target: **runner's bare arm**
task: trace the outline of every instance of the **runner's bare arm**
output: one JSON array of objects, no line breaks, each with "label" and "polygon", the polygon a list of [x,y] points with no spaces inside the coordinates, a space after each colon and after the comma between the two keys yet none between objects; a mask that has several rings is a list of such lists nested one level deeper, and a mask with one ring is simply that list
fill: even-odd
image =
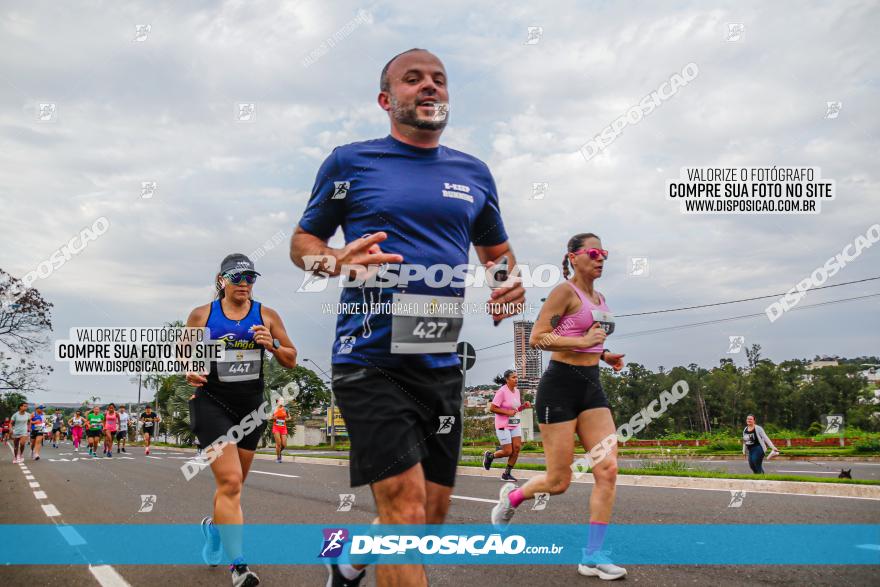
[{"label": "runner's bare arm", "polygon": [[497,245],[487,246],[481,246],[473,245],[481,263],[488,269],[492,267],[504,257],[508,258],[509,275],[508,284],[493,290],[490,296],[489,303],[495,305],[497,309],[502,310],[501,305],[508,305],[506,308],[519,311],[497,312],[492,312],[493,319],[497,321],[521,313],[525,300],[525,291],[519,275],[519,270],[516,264],[516,258],[509,241],[506,241]]},{"label": "runner's bare arm", "polygon": [[[384,253],[378,243],[387,239],[387,233],[379,232],[354,240],[341,249],[336,249],[328,246],[327,242],[305,231],[297,226],[291,238],[290,258],[295,265],[307,271],[319,271],[325,273],[329,276],[337,276],[344,265],[380,265],[384,263],[401,263],[403,259],[402,255]],[[312,257],[307,268],[304,257]]]},{"label": "runner's bare arm", "polygon": [[280,315],[274,310],[268,307],[264,306],[262,308],[267,322],[271,341],[278,340],[281,346],[276,350],[270,343],[271,350],[280,364],[285,367],[293,369],[296,365],[297,351],[293,343],[287,333]]}]

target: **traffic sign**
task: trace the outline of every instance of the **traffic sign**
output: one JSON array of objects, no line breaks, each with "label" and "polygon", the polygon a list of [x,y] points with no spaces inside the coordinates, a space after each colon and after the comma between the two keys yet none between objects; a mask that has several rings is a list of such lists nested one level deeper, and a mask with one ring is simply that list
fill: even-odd
[{"label": "traffic sign", "polygon": [[461,341],[457,345],[456,352],[459,359],[463,366],[464,370],[469,370],[474,366],[476,358],[476,353],[474,347],[468,342]]}]

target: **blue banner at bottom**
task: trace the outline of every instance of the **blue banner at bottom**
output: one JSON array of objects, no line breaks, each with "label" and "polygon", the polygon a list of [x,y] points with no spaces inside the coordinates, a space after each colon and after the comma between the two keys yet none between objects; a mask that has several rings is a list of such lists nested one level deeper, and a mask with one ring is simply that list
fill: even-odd
[{"label": "blue banner at bottom", "polygon": [[[516,565],[574,564],[583,563],[587,544],[602,546],[597,555],[620,565],[880,565],[880,525],[771,525],[753,524],[731,525],[609,525],[603,536],[590,534],[589,526],[524,524],[499,531],[489,525],[438,525],[416,526],[369,525],[330,526],[326,525],[264,525],[218,526],[223,545],[241,544],[248,563],[266,565],[301,565],[340,562],[379,564],[419,563],[433,565],[455,564]],[[0,563],[10,565],[81,564],[164,564],[173,565],[204,564],[201,553],[206,540],[199,525],[0,525]]]}]

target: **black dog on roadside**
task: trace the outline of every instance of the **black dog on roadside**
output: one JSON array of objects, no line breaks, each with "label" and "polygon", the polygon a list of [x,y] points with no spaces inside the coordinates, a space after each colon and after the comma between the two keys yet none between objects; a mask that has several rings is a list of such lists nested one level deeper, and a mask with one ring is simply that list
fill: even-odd
[{"label": "black dog on roadside", "polygon": [[852,469],[844,470],[846,469],[841,469],[841,471],[838,477],[838,478],[843,479],[852,479],[851,473]]}]

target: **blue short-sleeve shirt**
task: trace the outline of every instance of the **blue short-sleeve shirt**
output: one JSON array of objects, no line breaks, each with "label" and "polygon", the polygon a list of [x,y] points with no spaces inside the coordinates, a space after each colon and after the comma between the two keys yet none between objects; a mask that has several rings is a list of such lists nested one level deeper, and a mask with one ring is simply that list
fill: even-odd
[{"label": "blue short-sleeve shirt", "polygon": [[[470,155],[447,147],[419,148],[387,137],[337,147],[323,163],[318,173],[309,202],[299,224],[301,229],[324,240],[329,239],[342,226],[346,243],[379,231],[387,233],[388,239],[380,244],[383,252],[401,254],[404,264],[460,266],[467,263],[470,244],[487,247],[508,241],[500,214],[497,190],[491,174],[485,163]],[[391,316],[385,312],[374,315],[362,313],[338,315],[332,362],[390,367],[401,364],[404,356],[390,353]],[[422,280],[409,282],[405,288],[343,288],[340,301],[348,304],[390,303],[392,293],[428,294],[463,298],[465,289],[458,287],[430,287]],[[408,355],[408,362],[431,368],[458,365],[455,353]]]}]

